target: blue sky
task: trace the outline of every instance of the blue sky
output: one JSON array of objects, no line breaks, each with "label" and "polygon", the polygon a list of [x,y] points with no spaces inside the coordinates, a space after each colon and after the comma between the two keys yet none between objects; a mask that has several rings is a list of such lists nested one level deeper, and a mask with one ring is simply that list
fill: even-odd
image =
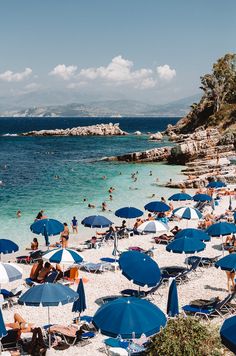
[{"label": "blue sky", "polygon": [[155,103],[167,102],[198,93],[199,77],[203,74],[209,72],[214,61],[228,52],[235,52],[236,20],[235,22],[236,0],[157,0],[9,0],[1,0],[0,41],[1,45],[0,68],[0,95],[16,97],[25,94],[41,95],[44,91],[52,95],[56,90],[79,99],[83,93],[90,100],[108,98],[130,98]]}]

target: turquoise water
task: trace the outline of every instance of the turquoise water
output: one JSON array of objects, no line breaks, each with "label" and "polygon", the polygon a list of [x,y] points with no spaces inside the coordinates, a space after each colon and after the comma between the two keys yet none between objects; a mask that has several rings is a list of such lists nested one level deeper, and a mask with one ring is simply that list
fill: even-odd
[{"label": "turquoise water", "polygon": [[[101,157],[147,149],[157,146],[157,143],[148,142],[147,136],[138,137],[130,135],[122,137],[59,137],[55,138],[13,137],[0,137],[0,180],[4,181],[0,189],[0,213],[1,235],[14,240],[24,246],[32,239],[32,234],[28,228],[39,211],[44,208],[46,216],[70,223],[74,214],[80,222],[86,216],[97,213],[101,213],[101,202],[106,201],[109,211],[104,214],[114,221],[114,211],[122,206],[131,205],[143,209],[144,204],[151,200],[152,193],[157,198],[170,195],[171,191],[159,185],[180,174],[181,167],[158,164],[131,164],[100,161]],[[110,201],[108,190],[111,186],[115,188],[112,201]],[[131,123],[129,131],[142,130],[142,126],[138,127]],[[15,126],[10,132],[9,127],[1,133],[17,133]],[[131,178],[131,173],[137,172],[138,179],[135,183]],[[19,220],[15,214],[19,208],[22,212],[22,216]],[[153,132],[158,131],[158,122],[153,125]],[[83,235],[85,231],[83,227],[79,226],[80,234]],[[88,208],[88,203],[94,204],[96,208],[92,209]],[[106,179],[101,178],[106,175]],[[152,176],[149,175],[152,170]]]}]

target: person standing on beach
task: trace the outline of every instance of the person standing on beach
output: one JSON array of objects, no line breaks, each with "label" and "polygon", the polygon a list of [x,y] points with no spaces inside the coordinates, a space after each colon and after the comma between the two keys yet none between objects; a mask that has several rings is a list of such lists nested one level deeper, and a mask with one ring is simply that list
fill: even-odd
[{"label": "person standing on beach", "polygon": [[64,224],[64,229],[61,233],[61,240],[62,248],[67,248],[68,246],[69,234],[69,230],[68,225],[65,221]]},{"label": "person standing on beach", "polygon": [[78,221],[75,216],[74,216],[72,220],[72,232],[78,234]]}]

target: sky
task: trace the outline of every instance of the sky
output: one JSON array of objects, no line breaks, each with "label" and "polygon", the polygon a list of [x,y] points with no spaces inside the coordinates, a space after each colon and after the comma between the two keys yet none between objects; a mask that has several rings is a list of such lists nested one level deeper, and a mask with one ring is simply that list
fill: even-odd
[{"label": "sky", "polygon": [[236,7],[236,0],[72,0],[1,0],[0,7],[0,94],[3,102],[9,100],[13,103],[22,100],[28,105],[38,97],[46,103],[67,100],[89,101],[111,99],[136,99],[144,102],[156,104],[166,103],[199,93],[200,76],[211,71],[212,64],[220,57],[229,52],[236,52],[236,23],[235,19]]}]

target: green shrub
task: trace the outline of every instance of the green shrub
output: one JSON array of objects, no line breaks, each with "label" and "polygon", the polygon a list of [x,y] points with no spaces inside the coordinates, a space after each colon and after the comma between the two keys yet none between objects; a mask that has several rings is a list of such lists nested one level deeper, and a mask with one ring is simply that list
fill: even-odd
[{"label": "green shrub", "polygon": [[150,356],[217,356],[222,354],[222,347],[219,336],[219,332],[209,323],[203,323],[202,321],[192,318],[179,317],[178,319],[169,319],[167,326],[158,334],[151,338],[151,341],[148,347],[146,354]]}]

